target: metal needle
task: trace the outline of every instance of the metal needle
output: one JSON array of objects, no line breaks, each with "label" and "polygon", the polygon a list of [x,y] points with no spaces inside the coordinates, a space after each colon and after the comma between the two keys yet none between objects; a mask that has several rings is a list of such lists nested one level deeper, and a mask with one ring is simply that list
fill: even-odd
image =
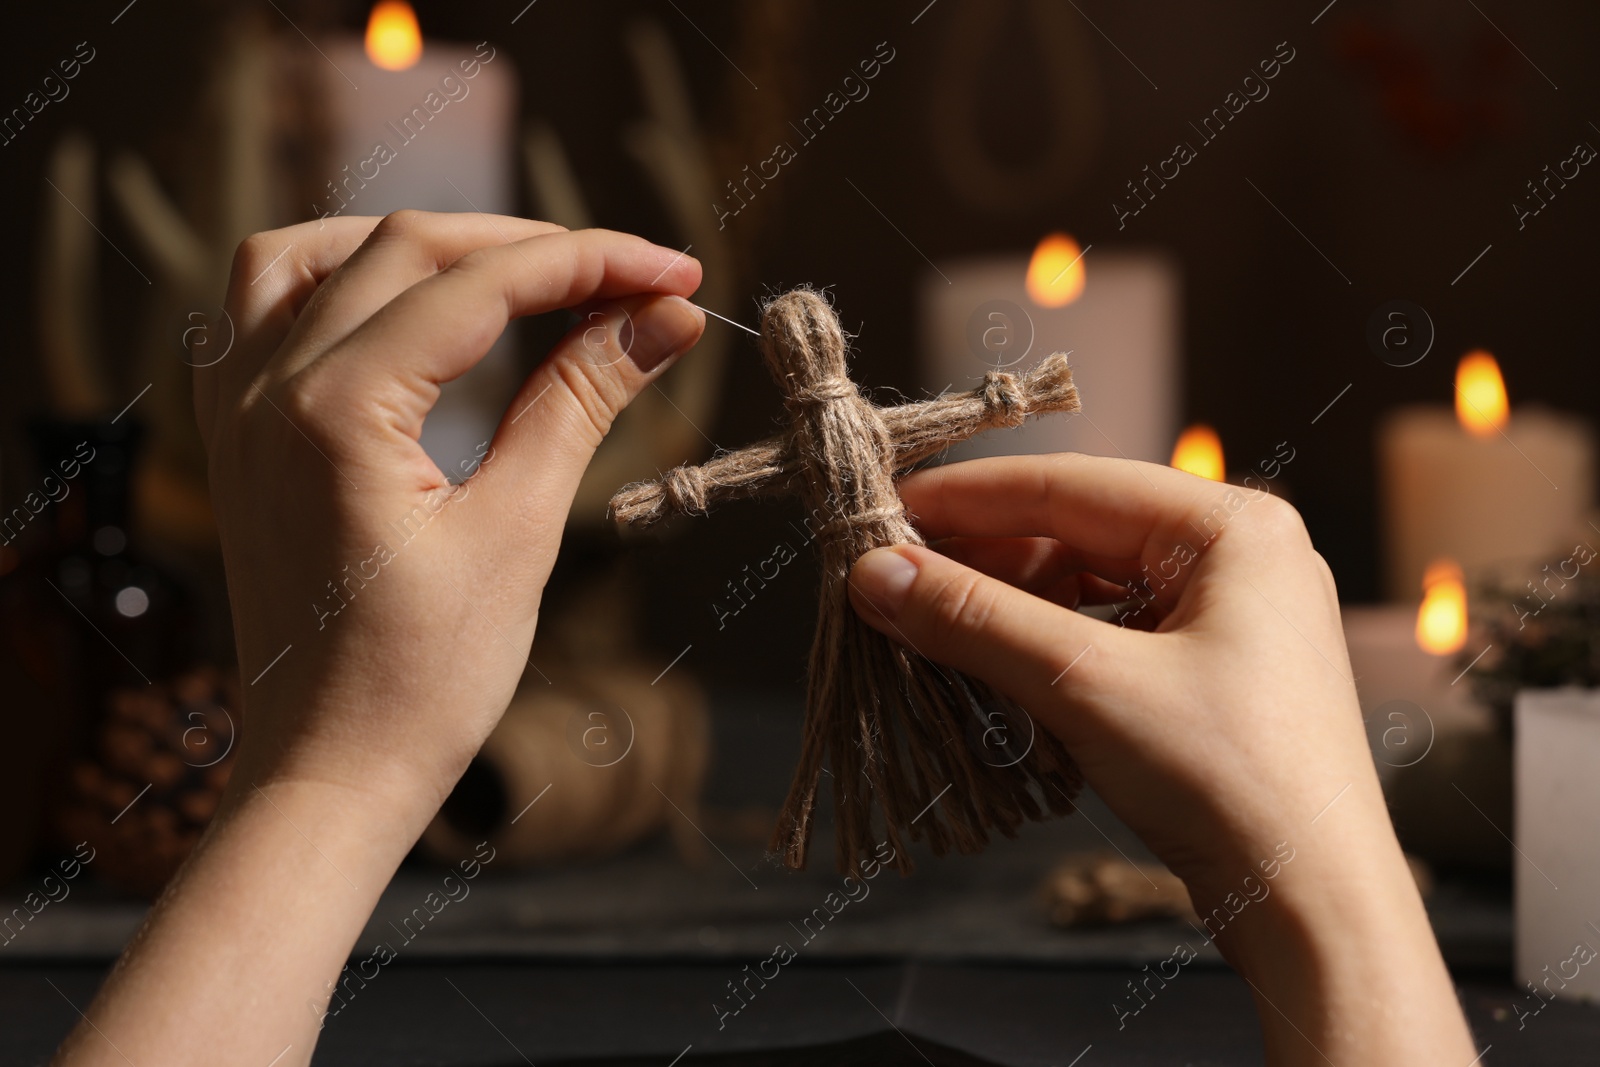
[{"label": "metal needle", "polygon": [[760,333],[729,318],[696,304],[691,301],[692,306],[696,307],[703,312],[755,336],[760,337]]}]

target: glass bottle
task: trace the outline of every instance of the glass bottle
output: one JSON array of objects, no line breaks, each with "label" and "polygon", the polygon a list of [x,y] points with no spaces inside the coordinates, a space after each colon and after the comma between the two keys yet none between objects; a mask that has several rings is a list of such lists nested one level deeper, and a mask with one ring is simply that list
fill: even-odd
[{"label": "glass bottle", "polygon": [[134,547],[130,531],[132,481],[143,433],[137,421],[36,421],[29,426],[37,460],[36,481],[6,494],[0,521],[0,693],[0,717],[8,721],[12,742],[0,747],[0,808],[19,816],[9,831],[0,830],[0,878],[15,874],[29,860],[48,812],[57,809],[69,764],[84,755],[104,713],[106,695],[114,690],[146,687],[188,666],[192,648],[192,602],[180,583]]}]

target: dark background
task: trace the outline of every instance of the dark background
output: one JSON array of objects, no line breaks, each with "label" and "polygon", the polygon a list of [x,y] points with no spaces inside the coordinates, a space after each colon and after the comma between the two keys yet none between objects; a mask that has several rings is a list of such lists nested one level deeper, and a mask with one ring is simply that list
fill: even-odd
[{"label": "dark background", "polygon": [[[801,282],[830,287],[846,325],[863,330],[855,369],[863,382],[915,392],[919,277],[934,263],[980,253],[1025,254],[1045,231],[1063,228],[1098,250],[1132,246],[1170,250],[1183,266],[1183,420],[1214,423],[1240,468],[1286,439],[1297,449],[1289,486],[1348,601],[1376,600],[1380,586],[1373,431],[1383,413],[1407,401],[1449,402],[1454,362],[1466,348],[1487,347],[1502,360],[1514,404],[1544,402],[1594,418],[1592,233],[1600,206],[1600,179],[1585,171],[1519,233],[1511,205],[1527,181],[1600,134],[1591,123],[1600,10],[1591,4],[1450,0],[1381,3],[1326,1],[1059,4],[1080,36],[1070,49],[1036,31],[1028,4],[1005,4],[1010,20],[975,84],[977,139],[997,162],[1026,165],[1052,117],[1039,96],[1053,64],[1071,61],[1098,91],[1098,131],[1074,149],[1084,166],[1044,202],[988,211],[956,193],[932,148],[952,119],[934,109],[963,6],[980,0],[792,4],[539,2],[512,24],[524,1],[473,5],[417,3],[425,33],[463,41],[491,40],[521,71],[523,118],[546,117],[563,133],[600,223],[682,247],[617,136],[642,108],[618,35],[627,18],[644,12],[667,29],[691,75],[697,110],[730,178],[771,151],[738,140],[755,91],[716,49],[739,61],[752,20],[789,11],[763,107],[798,119],[882,40],[897,50],[865,101],[849,106],[761,195],[760,208],[730,220],[748,249],[737,318],[753,324],[759,295]],[[40,398],[33,269],[45,154],[66,127],[86,129],[106,155],[123,145],[143,152],[175,190],[197,180],[183,165],[224,5],[143,0],[110,25],[125,3],[35,5],[0,39],[0,108],[10,109],[85,38],[99,53],[71,88],[0,152],[0,201],[6,213],[4,380],[0,401],[0,502],[10,506],[34,479],[20,422]],[[645,595],[648,639],[667,657],[693,641],[689,667],[714,686],[769,687],[801,678],[814,601],[810,561],[788,568],[738,621],[719,634],[711,607],[724,582],[768,555],[798,509],[742,504],[628,548]],[[1262,102],[1252,105],[1120,234],[1110,202],[1285,40],[1297,52]],[[751,347],[739,344],[711,439],[732,448],[770,432],[779,405]],[[1432,356],[1404,370],[1382,364],[1364,341],[1368,315],[1393,298],[1422,304],[1439,332]],[[144,285],[122,257],[102,248],[100,330],[109,347],[142,324]],[[312,36],[327,26],[360,27],[367,4],[282,4],[282,13]],[[138,248],[109,209],[99,223],[117,247]],[[1314,427],[1310,422],[1348,383],[1353,387]],[[1490,243],[1494,247],[1455,285],[1451,281]],[[848,183],[870,195],[903,238]]]}]

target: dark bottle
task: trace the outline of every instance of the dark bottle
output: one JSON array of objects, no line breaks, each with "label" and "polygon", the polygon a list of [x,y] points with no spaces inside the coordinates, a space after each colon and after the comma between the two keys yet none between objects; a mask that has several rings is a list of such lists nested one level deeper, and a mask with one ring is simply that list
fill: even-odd
[{"label": "dark bottle", "polygon": [[177,580],[133,548],[130,529],[132,480],[143,431],[134,421],[38,421],[29,426],[38,462],[34,483],[7,494],[0,518],[0,545],[5,573],[0,578],[0,715],[11,741],[0,747],[0,810],[18,813],[10,830],[0,829],[0,876],[16,873],[37,843],[45,812],[56,809],[68,764],[85,754],[112,690],[144,688],[190,665],[192,604]]}]

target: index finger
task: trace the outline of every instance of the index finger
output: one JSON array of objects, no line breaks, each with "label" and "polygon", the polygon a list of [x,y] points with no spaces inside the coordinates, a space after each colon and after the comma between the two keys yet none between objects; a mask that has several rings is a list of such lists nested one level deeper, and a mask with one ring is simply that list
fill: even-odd
[{"label": "index finger", "polygon": [[549,234],[483,247],[462,256],[441,271],[411,286],[368,319],[325,357],[328,372],[341,376],[374,373],[437,384],[457,378],[481,359],[511,319],[574,306],[595,299],[654,293],[688,296],[700,285],[701,269],[698,260],[632,235],[602,229]]},{"label": "index finger", "polygon": [[1182,542],[1197,548],[1213,540],[1231,518],[1234,500],[1248,501],[1241,490],[1156,464],[1064,452],[1056,455],[1000,457],[951,464],[924,470],[901,480],[900,492],[920,531],[931,539],[950,537],[1051,537],[1092,555],[1112,559],[1149,560],[1166,558]]}]

